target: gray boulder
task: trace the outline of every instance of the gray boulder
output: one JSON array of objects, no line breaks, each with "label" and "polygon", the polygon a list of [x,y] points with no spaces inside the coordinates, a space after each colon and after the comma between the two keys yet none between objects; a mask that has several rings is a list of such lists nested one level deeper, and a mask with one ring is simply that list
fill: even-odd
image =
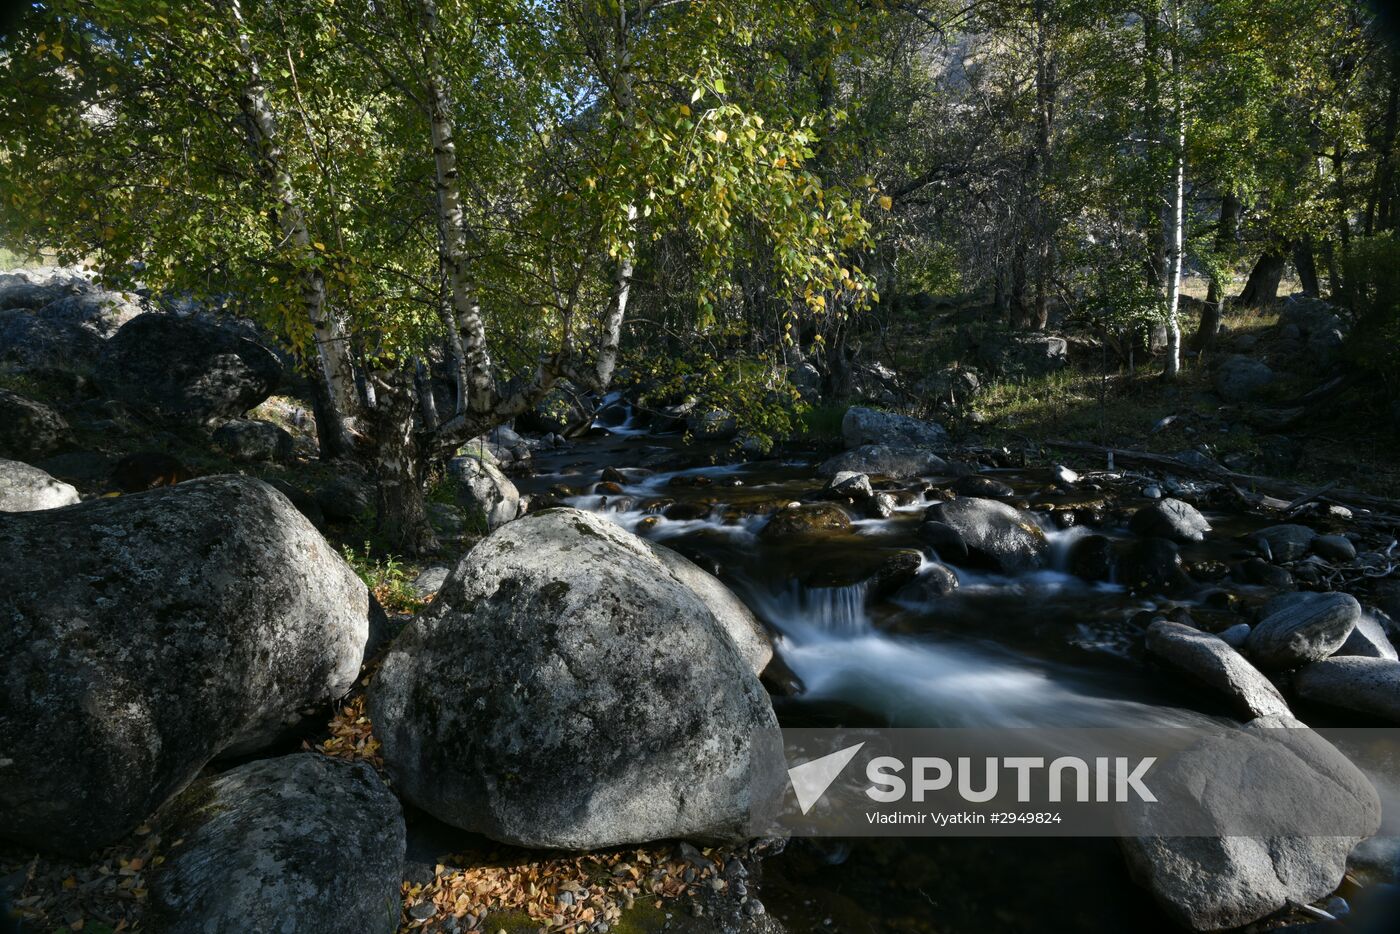
[{"label": "gray boulder", "polygon": [[310,752],[249,763],[194,785],[177,798],[162,821],[161,834],[174,843],[163,851],[164,862],[151,871],[149,917],[156,929],[172,934],[243,934],[247,932],[295,931],[299,934],[391,934],[398,928],[406,839],[405,826],[399,802],[369,764],[339,760]]},{"label": "gray boulder", "polygon": [[1310,701],[1383,718],[1400,724],[1400,660],[1351,656],[1335,656],[1306,666],[1297,675],[1294,686],[1299,696]]},{"label": "gray boulder", "polygon": [[49,406],[4,389],[0,389],[0,456],[32,459],[44,457],[59,449],[69,437],[70,429],[65,419]]},{"label": "gray boulder", "polygon": [[[1128,822],[1134,832],[1120,841],[1133,877],[1151,892],[1174,920],[1193,931],[1212,931],[1243,926],[1292,905],[1307,904],[1332,893],[1341,882],[1351,850],[1380,826],[1380,802],[1371,782],[1334,747],[1297,721],[1282,716],[1256,719],[1242,730],[1210,735],[1153,769],[1150,785],[1159,801],[1137,807]],[[1175,836],[1188,821],[1196,834]],[[1323,827],[1336,828],[1337,835],[1318,835]]]},{"label": "gray boulder", "polygon": [[1312,550],[1319,556],[1331,562],[1338,563],[1346,563],[1355,559],[1357,553],[1354,545],[1349,539],[1342,535],[1318,535],[1311,543]]},{"label": "gray boulder", "polygon": [[549,509],[505,525],[478,544],[455,569],[432,606],[397,637],[369,691],[370,708],[388,769],[401,796],[449,824],[516,845],[580,850],[670,838],[734,840],[744,837],[751,806],[766,806],[781,789],[782,765],[778,748],[760,740],[777,726],[770,703],[750,665],[704,600],[675,577],[645,542],[604,519],[573,509]]},{"label": "gray boulder", "polygon": [[234,331],[205,318],[146,313],[129,321],[110,339],[103,356],[99,379],[104,388],[119,400],[169,418],[209,421],[218,418],[237,418],[266,399],[276,390],[281,374],[280,362],[268,349]]},{"label": "gray boulder", "polygon": [[1273,382],[1276,376],[1267,365],[1251,357],[1240,355],[1232,355],[1224,360],[1217,369],[1214,376],[1214,385],[1217,393],[1226,403],[1238,403],[1248,401]]},{"label": "gray boulder", "polygon": [[212,438],[217,447],[234,460],[250,462],[285,462],[292,458],[294,443],[292,436],[279,426],[265,420],[237,418],[225,421],[214,432]]},{"label": "gray boulder", "polygon": [[1130,520],[1129,527],[1136,535],[1157,536],[1179,542],[1201,542],[1212,527],[1202,514],[1191,504],[1172,498],[1165,498],[1137,511]]},{"label": "gray boulder", "polygon": [[1343,593],[1317,593],[1306,592],[1283,595],[1266,604],[1265,615],[1252,630],[1246,644],[1246,652],[1258,666],[1267,670],[1291,668],[1328,657],[1343,646],[1361,615],[1361,607],[1354,597]]},{"label": "gray boulder", "polygon": [[933,453],[917,448],[880,445],[865,445],[842,453],[827,460],[818,466],[816,473],[823,477],[833,477],[844,472],[862,473],[871,476],[880,476],[892,479],[905,479],[918,476],[939,473],[947,469],[948,463]]},{"label": "gray boulder", "polygon": [[1048,556],[1046,537],[1031,515],[999,501],[972,497],[960,497],[952,501],[931,505],[925,513],[926,521],[942,523],[955,531],[965,546],[970,558],[979,560],[1002,572],[1013,573],[1035,569],[1043,566]]},{"label": "gray boulder", "polygon": [[93,500],[65,510],[8,516],[0,527],[0,662],[0,835],[29,846],[78,854],[110,844],[127,834],[194,777],[215,755],[248,753],[277,740],[309,710],[343,696],[359,673],[369,629],[369,594],[352,569],[285,497],[263,482],[234,475],[199,479],[139,494]]},{"label": "gray boulder", "polygon": [[57,480],[44,471],[23,462],[0,459],[0,513],[17,513],[53,509],[81,502],[76,488]]},{"label": "gray boulder", "polygon": [[653,553],[675,579],[693,592],[712,613],[754,673],[761,674],[773,657],[773,646],[767,631],[743,602],[717,578],[672,549],[652,542],[647,542]]},{"label": "gray boulder", "polygon": [[437,565],[425,568],[419,573],[412,583],[412,588],[417,598],[424,599],[437,593],[442,587],[450,573],[451,569],[445,566]]},{"label": "gray boulder", "polygon": [[97,288],[79,280],[64,282],[52,280],[5,291],[0,302],[22,299],[26,304],[12,304],[5,310],[0,310],[0,361],[22,370],[49,369],[85,371],[95,366],[103,351],[105,341],[127,322],[141,314],[141,310],[124,295]]},{"label": "gray boulder", "polygon": [[1317,537],[1316,532],[1308,526],[1297,524],[1280,524],[1262,529],[1253,534],[1252,539],[1266,554],[1269,559],[1276,562],[1289,562],[1298,560],[1304,557],[1312,546]]},{"label": "gray boulder", "polygon": [[849,532],[853,528],[850,518],[842,508],[832,503],[790,504],[774,512],[758,533],[763,541],[780,542],[818,538]]},{"label": "gray boulder", "polygon": [[1288,705],[1276,687],[1223,639],[1177,622],[1158,620],[1147,629],[1146,645],[1149,652],[1227,699],[1238,714],[1247,719],[1263,716],[1291,716]]},{"label": "gray boulder", "polygon": [[1069,362],[1068,343],[1064,338],[1051,335],[1037,334],[1010,334],[999,336],[986,342],[978,351],[982,361],[993,371],[1007,377],[1032,377],[1043,376],[1064,368]]},{"label": "gray boulder", "polygon": [[935,423],[897,414],[869,408],[853,406],[847,410],[842,421],[842,434],[847,448],[856,448],[868,445],[887,445],[897,447],[926,448],[942,449],[949,444],[949,437],[946,429]]},{"label": "gray boulder", "polygon": [[852,471],[842,471],[831,478],[822,491],[824,497],[835,499],[857,500],[862,501],[870,499],[874,493],[869,477],[865,474]]},{"label": "gray boulder", "polygon": [[1385,624],[1377,617],[1375,610],[1363,612],[1357,620],[1355,627],[1342,646],[1335,654],[1341,656],[1353,656],[1383,658],[1400,661],[1400,654],[1386,632]]},{"label": "gray boulder", "polygon": [[520,495],[516,487],[497,467],[475,457],[462,456],[451,459],[447,471],[456,483],[457,502],[460,507],[481,520],[486,530],[493,530],[516,518],[520,513]]}]

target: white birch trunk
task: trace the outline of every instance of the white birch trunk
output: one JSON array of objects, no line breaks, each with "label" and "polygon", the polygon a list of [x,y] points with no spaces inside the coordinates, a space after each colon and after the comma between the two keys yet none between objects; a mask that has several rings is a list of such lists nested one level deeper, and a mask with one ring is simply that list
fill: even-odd
[{"label": "white birch trunk", "polygon": [[1172,30],[1172,45],[1170,56],[1172,89],[1171,132],[1172,173],[1167,236],[1166,308],[1168,337],[1165,376],[1175,378],[1181,370],[1181,332],[1178,313],[1179,309],[1184,249],[1185,197],[1185,134],[1184,107],[1180,55],[1180,0],[1171,0]]}]

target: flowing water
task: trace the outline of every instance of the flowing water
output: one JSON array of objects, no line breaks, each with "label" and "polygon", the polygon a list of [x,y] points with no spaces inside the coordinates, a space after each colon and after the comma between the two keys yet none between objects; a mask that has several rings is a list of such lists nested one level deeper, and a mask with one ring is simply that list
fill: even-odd
[{"label": "flowing water", "polygon": [[[1200,724],[1226,710],[1143,663],[1137,612],[1173,607],[1173,602],[1135,597],[1113,583],[1087,584],[1064,570],[1069,544],[1086,529],[1047,530],[1053,558],[1050,568],[1012,576],[956,568],[960,586],[947,596],[898,598],[875,590],[866,578],[889,557],[917,548],[925,554],[920,574],[936,573],[935,554],[914,535],[927,502],[909,501],[886,520],[857,520],[851,533],[780,544],[757,535],[773,505],[809,498],[823,486],[812,458],[717,466],[688,466],[709,456],[674,437],[650,435],[630,418],[573,446],[536,455],[536,475],[520,484],[523,493],[561,493],[569,505],[602,513],[625,528],[676,549],[720,577],[744,600],[775,636],[776,658],[765,677],[784,726],[1167,726]],[[906,840],[795,840],[781,858],[767,861],[760,896],[794,930],[891,931],[1170,930],[1149,898],[1129,881],[1113,840],[979,839]],[[1044,474],[999,472],[996,477],[1027,496],[1043,496],[1050,483]],[[620,492],[595,492],[603,468],[612,466],[627,475]],[[1210,612],[1199,601],[1185,600],[1195,612]],[[657,515],[668,502],[673,519]],[[1125,529],[1095,529],[1113,537]],[[1231,517],[1210,517],[1228,528]]]}]

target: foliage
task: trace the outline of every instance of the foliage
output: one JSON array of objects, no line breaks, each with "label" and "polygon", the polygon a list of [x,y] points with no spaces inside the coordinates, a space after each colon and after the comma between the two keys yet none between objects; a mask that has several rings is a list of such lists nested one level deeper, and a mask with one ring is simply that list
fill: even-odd
[{"label": "foliage", "polygon": [[425,605],[412,589],[413,575],[401,559],[393,555],[376,554],[370,541],[366,541],[361,550],[349,545],[342,546],[342,553],[346,561],[366,585],[386,611],[401,613],[415,613]]},{"label": "foliage", "polygon": [[1400,238],[1390,232],[1385,234],[1353,241],[1346,256],[1346,272],[1349,298],[1357,318],[1346,344],[1347,354],[1354,363],[1382,381],[1390,398],[1400,397]]}]

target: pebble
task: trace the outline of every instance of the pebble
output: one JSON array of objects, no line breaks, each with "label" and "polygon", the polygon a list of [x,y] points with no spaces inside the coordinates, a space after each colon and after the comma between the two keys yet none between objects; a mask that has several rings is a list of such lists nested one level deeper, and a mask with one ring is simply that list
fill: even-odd
[{"label": "pebble", "polygon": [[757,898],[748,900],[745,904],[744,909],[751,917],[755,917],[764,915],[766,911],[765,907]]},{"label": "pebble", "polygon": [[1161,488],[1154,484],[1144,488],[1142,492],[1145,497],[1154,500],[1163,498],[1163,492]]},{"label": "pebble", "polygon": [[1077,472],[1063,465],[1056,465],[1052,470],[1052,475],[1056,483],[1066,486],[1072,486],[1078,482],[1080,478]]}]

